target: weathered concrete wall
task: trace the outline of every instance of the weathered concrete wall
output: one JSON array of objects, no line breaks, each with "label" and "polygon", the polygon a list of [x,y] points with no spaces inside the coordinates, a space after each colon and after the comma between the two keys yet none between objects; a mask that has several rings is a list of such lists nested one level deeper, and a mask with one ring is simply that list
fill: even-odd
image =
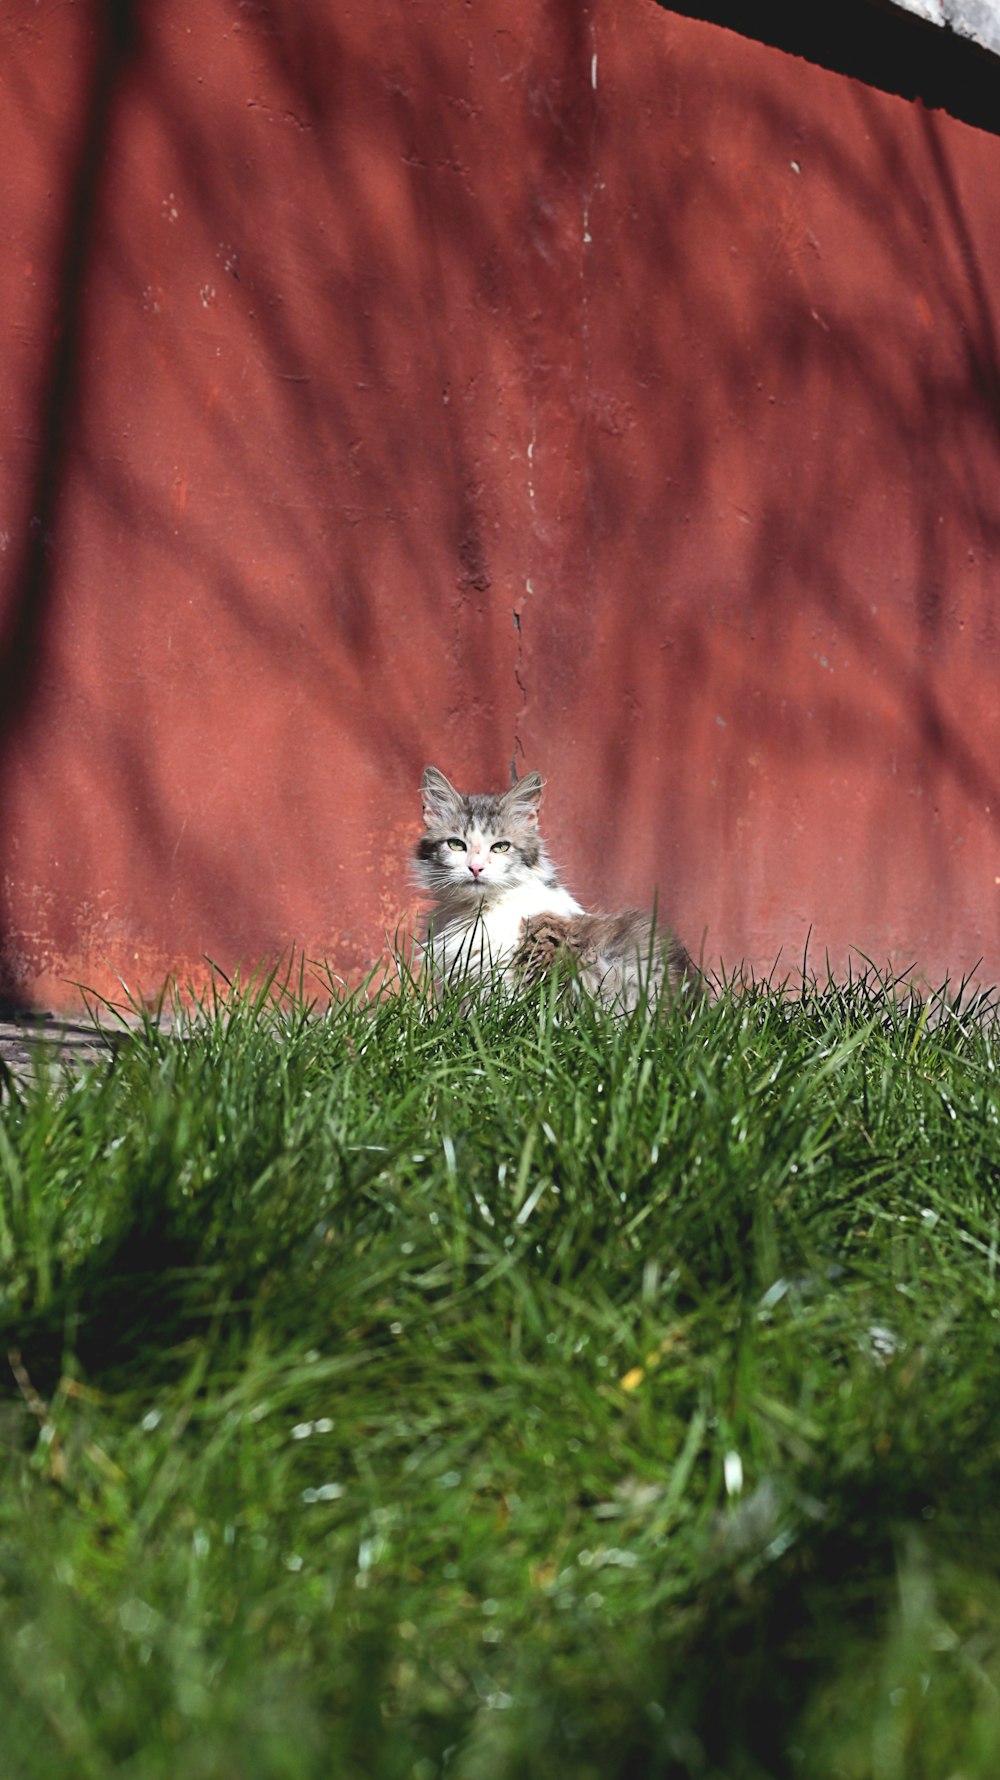
[{"label": "weathered concrete wall", "polygon": [[590,904],[660,899],[695,952],[793,967],[811,925],[813,957],[842,964],[851,945],[938,976],[974,965],[1000,978],[998,696],[1000,141],[989,133],[644,0],[379,0],[336,9],[316,0],[165,0],[157,9],[95,4],[7,11],[0,23],[5,153],[1,166],[0,539],[5,580],[0,655],[0,908],[7,993],[69,1002],[71,981],[154,989],[165,970],[256,959],[296,943],[356,971],[412,906],[404,861],[417,830],[419,770],[430,759],[471,788],[505,781],[512,756],[547,775],[549,831],[573,889]]}]

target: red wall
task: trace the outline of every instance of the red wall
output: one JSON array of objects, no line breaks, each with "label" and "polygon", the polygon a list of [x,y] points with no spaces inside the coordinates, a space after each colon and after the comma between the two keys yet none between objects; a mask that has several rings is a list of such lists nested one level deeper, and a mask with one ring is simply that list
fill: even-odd
[{"label": "red wall", "polygon": [[8,9],[0,22],[4,153],[0,166],[0,568],[0,913],[7,994],[69,1005],[73,981],[154,991],[166,971],[254,960],[295,943],[353,973],[413,907],[406,872],[426,760],[473,790],[506,782],[511,757],[546,774],[549,836],[578,896],[601,905],[660,898],[693,951],[795,966],[811,925],[813,959],[843,965],[851,946],[938,977],[974,966],[1000,979],[998,697],[1000,490],[1000,137],[769,47],[635,0],[374,0],[332,7],[323,0],[164,0],[155,9],[96,3]]}]

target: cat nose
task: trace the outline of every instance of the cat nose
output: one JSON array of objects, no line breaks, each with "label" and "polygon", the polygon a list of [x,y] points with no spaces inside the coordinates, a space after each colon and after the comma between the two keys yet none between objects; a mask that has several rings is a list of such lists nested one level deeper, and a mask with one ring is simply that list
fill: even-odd
[{"label": "cat nose", "polygon": [[469,870],[477,881],[484,867],[483,863],[469,862]]}]

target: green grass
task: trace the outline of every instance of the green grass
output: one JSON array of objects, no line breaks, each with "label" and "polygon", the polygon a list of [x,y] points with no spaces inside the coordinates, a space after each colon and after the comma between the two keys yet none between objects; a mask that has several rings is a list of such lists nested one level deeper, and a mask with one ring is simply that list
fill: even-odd
[{"label": "green grass", "polygon": [[77,1080],[51,1072],[7,1098],[0,1135],[0,1411],[0,1771],[14,1780],[614,1780],[807,1776],[819,1780],[995,1780],[1000,1768],[1000,1040],[988,1007],[941,1001],[931,1019],[870,972],[846,988],[810,986],[795,1000],[756,986],[655,1023],[530,1003],[430,1010],[414,992],[375,1003],[345,997],[312,1018],[299,996],[263,989],[214,997],[167,1035],[151,1023]]}]

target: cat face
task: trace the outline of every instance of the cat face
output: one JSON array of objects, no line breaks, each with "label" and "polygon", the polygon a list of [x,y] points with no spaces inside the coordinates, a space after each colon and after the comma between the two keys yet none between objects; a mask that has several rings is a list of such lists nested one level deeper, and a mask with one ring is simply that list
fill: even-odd
[{"label": "cat face", "polygon": [[458,792],[438,769],[427,766],[421,780],[422,807],[426,831],[416,849],[416,872],[423,889],[436,897],[474,902],[492,899],[536,876],[545,859],[538,831],[538,815],[543,783],[537,771],[528,774],[504,794],[467,795]]}]

